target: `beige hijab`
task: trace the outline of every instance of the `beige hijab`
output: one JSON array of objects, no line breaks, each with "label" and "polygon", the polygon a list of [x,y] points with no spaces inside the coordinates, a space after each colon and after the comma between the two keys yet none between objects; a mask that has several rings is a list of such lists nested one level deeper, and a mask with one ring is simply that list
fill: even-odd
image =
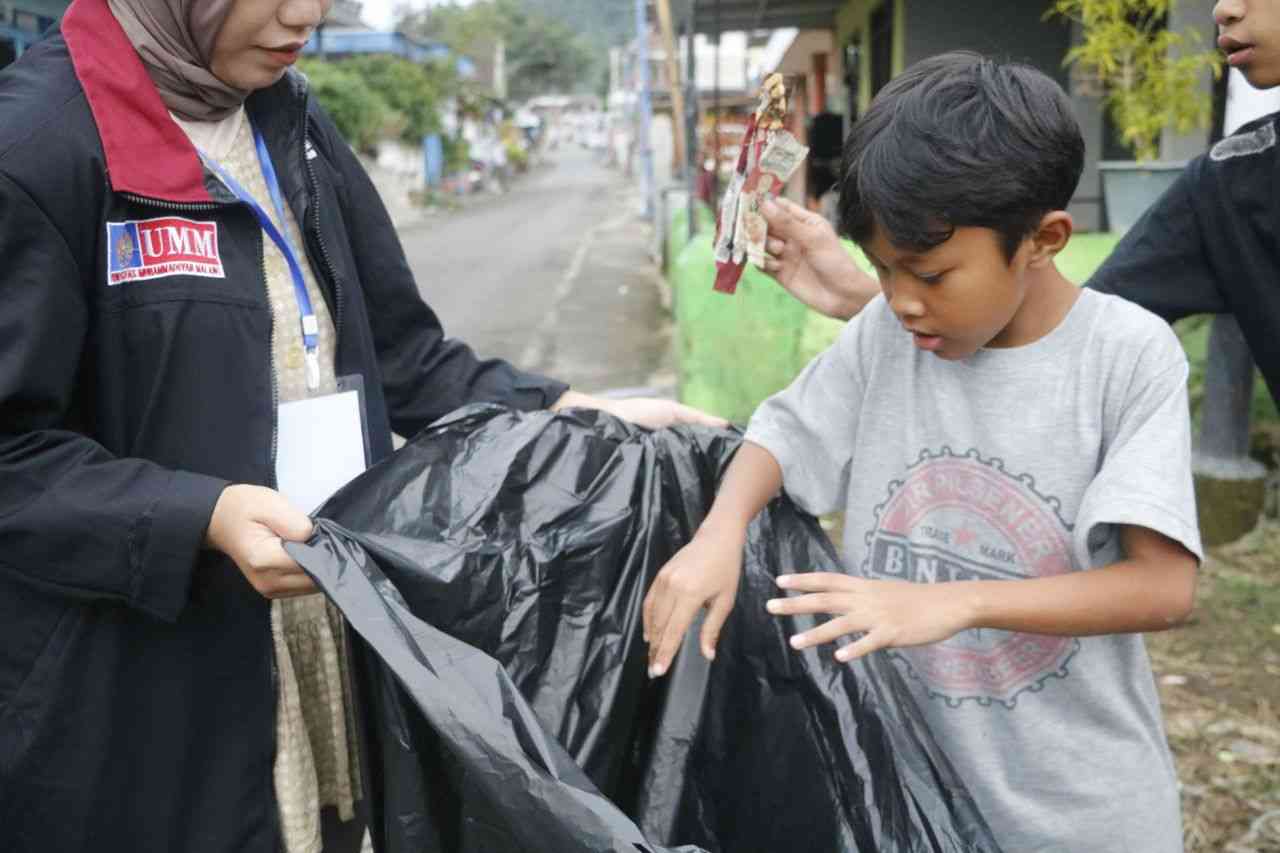
[{"label": "beige hijab", "polygon": [[218,79],[209,69],[215,39],[236,0],[108,0],[108,5],[142,60],[168,109],[177,116],[192,121],[215,121],[230,115],[243,103],[250,93],[230,86]]}]

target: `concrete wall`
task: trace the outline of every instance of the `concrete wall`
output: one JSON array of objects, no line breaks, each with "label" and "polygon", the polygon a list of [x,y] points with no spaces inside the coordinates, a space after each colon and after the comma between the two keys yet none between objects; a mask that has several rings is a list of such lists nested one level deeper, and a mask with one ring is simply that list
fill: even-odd
[{"label": "concrete wall", "polygon": [[1047,72],[1065,86],[1067,81],[1062,61],[1069,44],[1069,28],[1063,23],[1043,20],[1048,3],[1031,0],[969,0],[961,5],[949,0],[909,0],[906,5],[906,62],[908,66],[926,57],[956,49],[967,49],[1002,58],[1025,62]]},{"label": "concrete wall", "polygon": [[[1067,69],[1067,90],[1071,97],[1086,146],[1084,167],[1079,185],[1069,210],[1075,219],[1077,230],[1090,231],[1101,230],[1105,222],[1101,175],[1098,164],[1104,157],[1108,127],[1105,121],[1101,93],[1083,72],[1077,69]],[[1082,30],[1079,24],[1072,24],[1070,31],[1071,44],[1077,44],[1082,38]]]},{"label": "concrete wall", "polygon": [[655,113],[650,123],[650,145],[653,156],[654,176],[657,188],[661,188],[673,183],[678,183],[681,177],[674,172],[675,149],[674,120],[670,113]]},{"label": "concrete wall", "polygon": [[1102,226],[1101,186],[1097,166],[1102,150],[1103,124],[1099,100],[1072,81],[1070,71],[1062,64],[1073,38],[1072,28],[1065,22],[1044,18],[1049,3],[1045,0],[972,0],[964,4],[963,14],[957,14],[956,4],[947,0],[908,0],[906,7],[905,57],[907,66],[926,57],[951,50],[966,49],[1034,66],[1057,80],[1071,95],[1086,144],[1086,162],[1080,185],[1070,209],[1079,230],[1092,231]]},{"label": "concrete wall", "polygon": [[1072,100],[1086,146],[1084,169],[1076,192],[1068,209],[1075,221],[1077,231],[1097,231],[1102,229],[1105,221],[1100,170],[1097,166],[1102,158],[1105,128],[1102,106],[1099,98],[1086,94],[1073,93]]},{"label": "concrete wall", "polygon": [[[1196,52],[1213,49],[1217,34],[1212,12],[1216,0],[1180,0],[1172,8],[1168,27],[1174,32],[1191,31],[1199,34],[1199,42],[1188,45],[1186,50]],[[1182,134],[1170,127],[1162,134],[1160,154],[1162,160],[1189,160],[1203,153],[1207,148],[1211,133],[1209,128]],[[1210,73],[1206,71],[1201,76],[1200,90],[1206,94],[1212,94],[1212,81]]]}]

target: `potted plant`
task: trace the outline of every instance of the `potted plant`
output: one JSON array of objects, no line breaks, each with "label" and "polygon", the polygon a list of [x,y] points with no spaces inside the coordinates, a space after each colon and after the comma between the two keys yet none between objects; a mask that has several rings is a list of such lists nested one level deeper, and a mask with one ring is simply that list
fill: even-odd
[{"label": "potted plant", "polygon": [[1086,90],[1097,94],[1124,142],[1133,150],[1137,161],[1105,161],[1100,164],[1108,221],[1112,230],[1125,231],[1173,181],[1186,163],[1157,161],[1162,131],[1171,126],[1181,133],[1208,129],[1213,113],[1211,96],[1202,84],[1205,70],[1217,78],[1223,65],[1218,51],[1199,49],[1200,33],[1194,30],[1174,31],[1165,26],[1176,0],[1055,0],[1049,14],[1066,18],[1080,25],[1081,39],[1068,53],[1065,61],[1083,75]]}]

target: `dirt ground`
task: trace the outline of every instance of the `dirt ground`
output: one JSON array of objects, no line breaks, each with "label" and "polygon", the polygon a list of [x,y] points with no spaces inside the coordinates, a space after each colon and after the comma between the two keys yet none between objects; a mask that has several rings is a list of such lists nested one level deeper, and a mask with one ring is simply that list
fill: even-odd
[{"label": "dirt ground", "polygon": [[1189,625],[1146,637],[1162,699],[1167,731],[1181,783],[1187,853],[1280,853],[1280,523],[1268,521],[1238,543],[1212,550],[1202,570],[1195,613]]}]

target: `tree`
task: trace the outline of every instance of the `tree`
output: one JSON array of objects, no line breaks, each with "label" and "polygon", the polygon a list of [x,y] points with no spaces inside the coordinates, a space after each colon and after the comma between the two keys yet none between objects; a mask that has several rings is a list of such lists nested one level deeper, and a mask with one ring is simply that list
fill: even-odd
[{"label": "tree", "polygon": [[523,0],[524,7],[574,29],[597,52],[606,53],[609,47],[618,45],[635,38],[634,0]]},{"label": "tree", "polygon": [[479,0],[467,6],[449,4],[410,14],[401,21],[399,29],[407,34],[443,42],[457,53],[483,61],[490,57],[499,41],[505,44],[509,96],[517,101],[548,92],[583,92],[592,88],[604,63],[604,49],[578,34],[567,24],[516,0]]},{"label": "tree", "polygon": [[[598,56],[587,43],[562,23],[534,14],[522,13],[521,17],[513,20],[506,39],[509,88],[512,97],[519,100],[550,92],[576,92],[589,90],[596,75]],[[503,5],[515,6],[510,0],[502,0]]]},{"label": "tree", "polygon": [[1173,0],[1056,0],[1050,13],[1071,19],[1081,26],[1083,41],[1068,52],[1066,60],[1091,74],[1102,89],[1104,103],[1126,143],[1133,147],[1139,161],[1156,158],[1160,136],[1166,126],[1173,125],[1181,132],[1207,127],[1213,113],[1210,96],[1200,90],[1201,74],[1208,68],[1215,76],[1221,72],[1221,56],[1214,51],[1192,51],[1197,33],[1170,32],[1165,25]]}]

